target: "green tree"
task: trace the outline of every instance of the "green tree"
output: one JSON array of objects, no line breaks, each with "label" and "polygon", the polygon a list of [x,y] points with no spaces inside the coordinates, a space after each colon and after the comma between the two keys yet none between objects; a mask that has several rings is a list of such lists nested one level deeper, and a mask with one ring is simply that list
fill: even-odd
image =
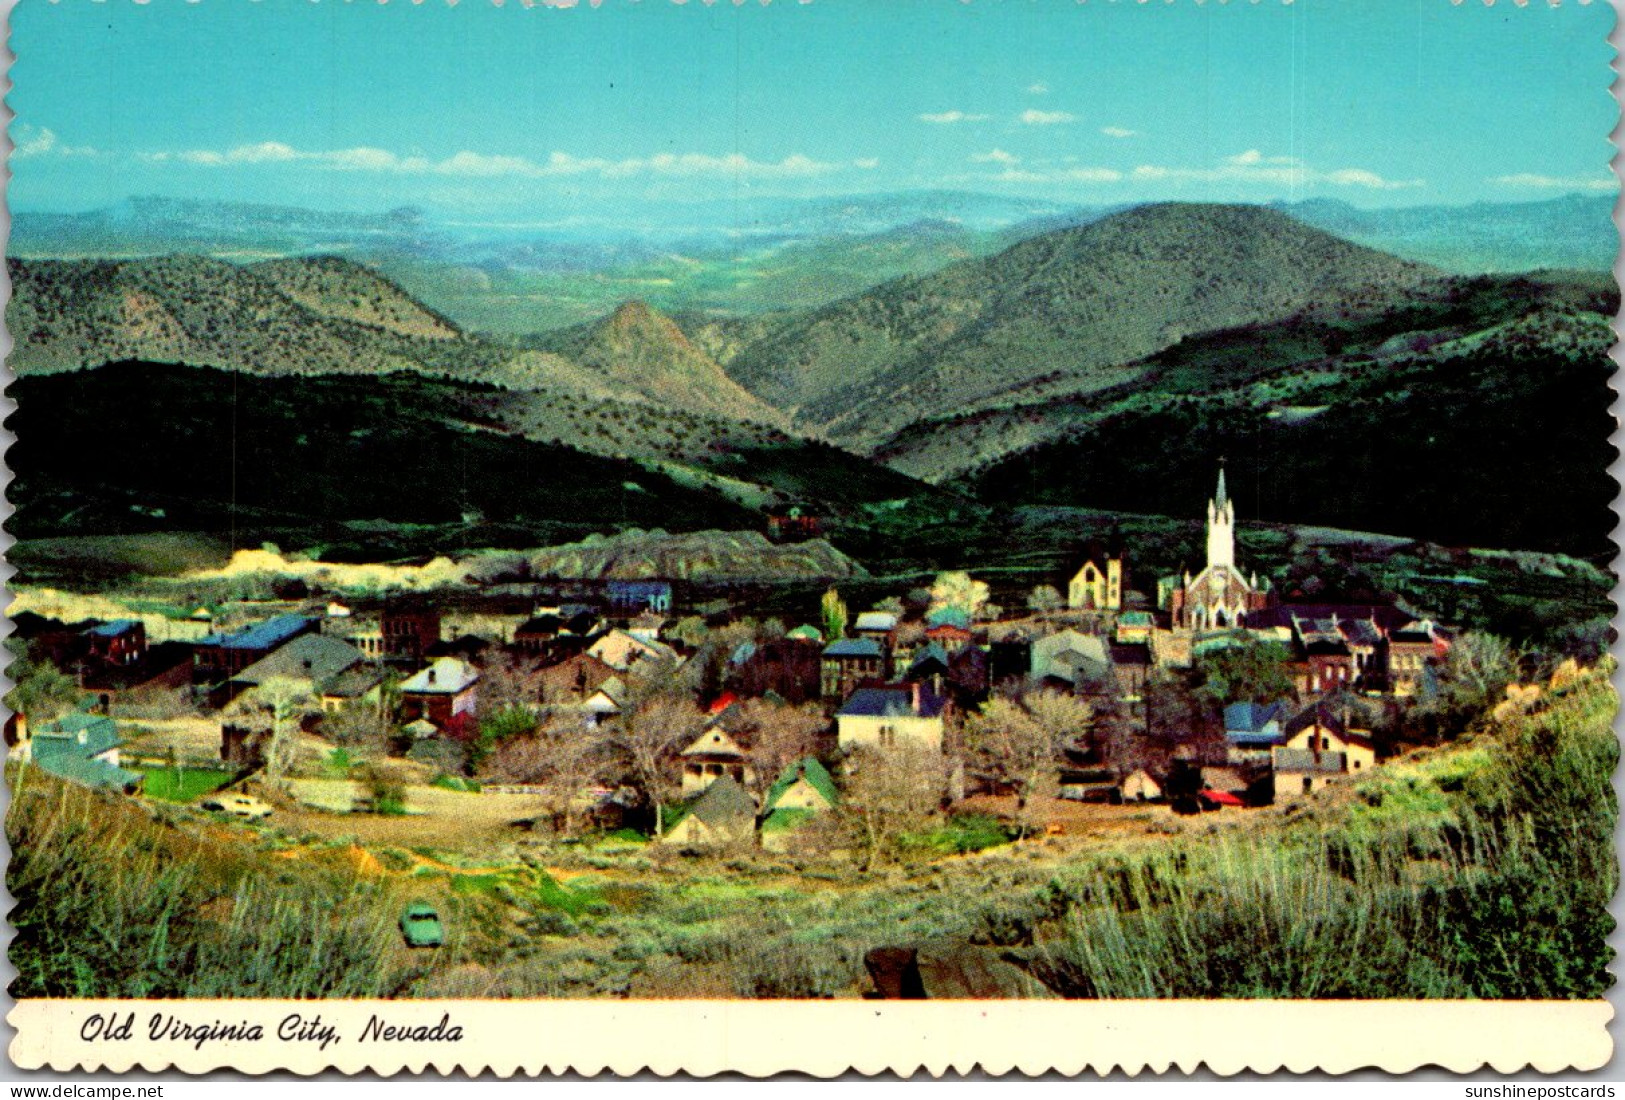
[{"label": "green tree", "polygon": [[536,714],[524,706],[511,705],[495,711],[482,719],[470,753],[470,766],[477,769],[495,749],[504,742],[534,733],[539,723]]},{"label": "green tree", "polygon": [[845,636],[849,620],[848,608],[836,589],[832,587],[824,594],[821,604],[821,613],[824,635],[827,641],[834,642]]},{"label": "green tree", "polygon": [[1437,671],[1436,688],[1422,704],[1423,714],[1433,722],[1435,736],[1454,737],[1478,721],[1505,696],[1507,686],[1517,681],[1521,656],[1505,639],[1488,633],[1467,632],[1454,640]]},{"label": "green tree", "polygon": [[47,660],[36,660],[19,653],[7,671],[16,686],[5,696],[5,704],[12,712],[24,715],[35,725],[53,720],[72,709],[82,694],[76,681]]},{"label": "green tree", "polygon": [[668,632],[669,638],[681,643],[691,649],[700,649],[708,639],[709,631],[703,618],[699,616],[688,616],[679,620]]},{"label": "green tree", "polygon": [[1234,702],[1264,703],[1293,695],[1295,688],[1289,666],[1291,655],[1282,644],[1271,642],[1249,641],[1204,654],[1196,661],[1198,689],[1221,707]]},{"label": "green tree", "polygon": [[930,590],[930,607],[932,611],[947,609],[962,611],[970,620],[981,614],[988,601],[990,592],[987,584],[972,578],[968,573],[961,571],[949,571],[938,574]]},{"label": "green tree", "polygon": [[1027,605],[1029,609],[1041,616],[1046,616],[1060,610],[1064,605],[1064,600],[1058,589],[1051,585],[1040,585],[1033,588],[1027,599]]}]

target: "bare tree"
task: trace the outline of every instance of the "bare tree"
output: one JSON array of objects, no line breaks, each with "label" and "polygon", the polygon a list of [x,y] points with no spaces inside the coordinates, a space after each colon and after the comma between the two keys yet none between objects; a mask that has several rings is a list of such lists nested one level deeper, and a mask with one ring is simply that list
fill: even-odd
[{"label": "bare tree", "polygon": [[481,711],[488,713],[520,708],[536,710],[540,705],[539,683],[535,676],[539,670],[539,662],[534,658],[521,655],[510,655],[492,660],[481,670],[479,690]]},{"label": "bare tree", "polygon": [[749,744],[746,752],[755,776],[755,792],[759,795],[769,787],[786,767],[819,751],[821,738],[829,723],[823,711],[815,705],[792,706],[753,699],[742,704],[745,736]]},{"label": "bare tree", "polygon": [[565,834],[575,833],[581,796],[602,781],[606,763],[603,743],[574,721],[562,720],[545,724],[531,735],[510,740],[499,745],[486,766],[486,774],[501,780],[540,786],[542,807],[552,818],[562,820]]},{"label": "bare tree", "polygon": [[904,832],[922,825],[940,805],[948,783],[948,759],[928,745],[905,741],[893,746],[859,748],[848,759],[848,778],[840,810],[863,847],[862,869],[867,872]]},{"label": "bare tree", "polygon": [[230,705],[225,713],[249,727],[267,732],[265,775],[268,783],[283,788],[297,756],[298,740],[302,718],[317,711],[311,681],[302,678],[279,676],[269,678]]},{"label": "bare tree", "polygon": [[606,741],[623,759],[635,782],[654,808],[656,836],[663,832],[663,806],[680,790],[672,756],[701,732],[704,717],[690,697],[682,694],[655,694],[637,701],[608,726]]},{"label": "bare tree", "polygon": [[1062,751],[1088,736],[1094,723],[1091,705],[1072,696],[1054,692],[1038,692],[1020,701],[997,697],[990,700],[966,720],[964,733],[966,748],[979,771],[1016,790],[1017,810],[1024,832],[1030,827],[1026,818],[1029,802],[1053,785]]}]

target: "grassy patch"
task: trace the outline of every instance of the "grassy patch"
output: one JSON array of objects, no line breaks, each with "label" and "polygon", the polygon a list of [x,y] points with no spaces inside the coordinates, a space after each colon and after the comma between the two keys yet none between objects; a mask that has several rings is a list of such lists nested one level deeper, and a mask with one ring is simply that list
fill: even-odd
[{"label": "grassy patch", "polygon": [[182,766],[179,770],[167,767],[153,769],[145,772],[144,791],[148,797],[162,801],[185,803],[194,801],[221,788],[233,780],[235,773],[227,771]]},{"label": "grassy patch", "polygon": [[984,850],[1006,844],[1015,839],[1017,832],[1001,821],[988,815],[955,815],[940,827],[925,831],[906,835],[900,839],[900,847],[906,850],[923,853],[960,854]]}]

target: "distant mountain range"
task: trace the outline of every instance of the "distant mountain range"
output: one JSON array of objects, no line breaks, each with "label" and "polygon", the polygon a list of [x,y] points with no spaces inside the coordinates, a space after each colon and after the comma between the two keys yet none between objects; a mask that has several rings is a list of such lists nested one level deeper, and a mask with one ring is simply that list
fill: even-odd
[{"label": "distant mountain range", "polygon": [[[553,509],[526,496],[523,513],[537,523],[616,524],[681,515],[586,490],[605,462],[631,462],[691,496],[696,522],[737,525],[738,515],[805,500],[835,516],[899,501],[972,501],[994,508],[1023,503],[1128,509],[1145,500],[1174,453],[1203,466],[1252,445],[1259,478],[1277,486],[1255,514],[1466,541],[1601,553],[1608,533],[1607,424],[1566,431],[1555,421],[1566,399],[1581,419],[1607,407],[1607,352],[1618,295],[1610,276],[1582,273],[1461,277],[1317,230],[1297,214],[1358,219],[1364,214],[1322,204],[1293,212],[1254,206],[1160,204],[1102,213],[980,255],[957,223],[927,221],[888,236],[946,243],[969,254],[925,274],[906,274],[817,307],[720,316],[709,310],[666,313],[645,300],[626,301],[588,322],[515,340],[477,336],[376,270],[343,257],[305,256],[237,264],[195,255],[124,260],[11,260],[13,367],[20,375],[64,375],[52,388],[18,386],[18,398],[133,410],[145,376],[167,363],[224,369],[210,380],[254,374],[266,402],[323,409],[318,421],[341,433],[347,417],[373,417],[362,388],[312,376],[381,377],[446,462],[460,439],[495,445],[506,439],[580,471],[581,483]],[[74,509],[71,467],[35,477],[31,510],[65,492],[56,521],[30,520],[55,533],[102,513]],[[1471,484],[1502,493],[1500,512],[1487,513],[1452,487]],[[356,459],[317,448],[310,484]],[[98,399],[106,363],[122,361],[117,403]],[[142,433],[163,432],[163,403],[148,407]],[[200,375],[155,373],[170,394]],[[1532,434],[1518,420],[1534,409],[1545,419]],[[1573,470],[1558,493],[1538,479]],[[139,487],[121,486],[108,500],[138,499]],[[310,448],[325,429],[296,435]],[[405,210],[385,220],[418,224]]]},{"label": "distant mountain range", "polygon": [[[817,308],[904,275],[927,275],[961,259],[992,255],[1022,240],[1084,225],[1125,208],[1093,207],[959,191],[923,191],[808,200],[760,199],[681,205],[658,211],[519,210],[477,220],[411,206],[378,214],[323,212],[290,207],[143,197],[86,213],[14,213],[10,256],[28,259],[124,259],[190,252],[238,262],[327,254],[349,257],[383,272],[419,300],[470,330],[513,336],[581,324],[604,316],[626,299],[641,298],[661,311],[725,316]],[[1610,271],[1616,249],[1611,196],[1569,196],[1540,202],[1367,209],[1328,199],[1276,205],[1300,221],[1372,248],[1458,273],[1525,271],[1547,267]]]}]

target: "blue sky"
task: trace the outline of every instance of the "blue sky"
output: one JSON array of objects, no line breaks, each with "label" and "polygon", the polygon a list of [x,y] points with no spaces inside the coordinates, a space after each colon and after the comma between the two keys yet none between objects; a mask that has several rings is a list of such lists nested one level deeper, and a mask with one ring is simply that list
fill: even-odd
[{"label": "blue sky", "polygon": [[1224,201],[1334,197],[1365,206],[1524,200],[1613,189],[1608,3],[1453,5],[1447,0],[1235,0],[1065,3],[1060,0],[828,0],[731,3],[612,0],[565,9],[523,4],[262,0],[22,1],[13,16],[12,206],[21,210],[87,210],[138,193],[368,211],[408,203],[487,214],[737,197],[955,188],[1093,204],[1172,198]]}]

